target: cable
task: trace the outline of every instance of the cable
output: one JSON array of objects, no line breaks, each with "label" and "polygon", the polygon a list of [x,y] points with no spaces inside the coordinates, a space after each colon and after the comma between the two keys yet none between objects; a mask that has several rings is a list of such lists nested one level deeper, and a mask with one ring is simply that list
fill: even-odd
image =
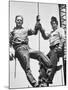
[{"label": "cable", "polygon": [[14,58],[15,60],[15,69],[14,74],[14,78],[16,78],[16,58]]},{"label": "cable", "polygon": [[[39,52],[40,50],[40,30],[39,33],[39,37],[38,35],[39,43]],[[38,17],[39,15],[39,1],[37,4],[38,12]]]}]

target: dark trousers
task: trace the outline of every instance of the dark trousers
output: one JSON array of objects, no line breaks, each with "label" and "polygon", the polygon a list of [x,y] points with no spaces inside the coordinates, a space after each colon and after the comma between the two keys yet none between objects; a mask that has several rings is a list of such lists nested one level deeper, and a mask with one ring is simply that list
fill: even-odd
[{"label": "dark trousers", "polygon": [[18,59],[22,68],[23,68],[26,74],[27,78],[32,86],[35,87],[36,82],[37,83],[31,72],[30,67],[30,58],[32,58],[39,61],[40,62],[44,63],[45,65],[50,66],[51,64],[51,62],[49,60],[48,62],[45,56],[44,56],[42,52],[37,51],[31,52],[29,52],[29,50],[26,45],[25,49],[23,46],[21,46],[16,49],[15,50],[16,56]]},{"label": "dark trousers", "polygon": [[33,87],[35,87],[36,82],[37,83],[31,72],[30,67],[30,62],[29,53],[28,49],[24,49],[23,47],[19,47],[14,51],[16,52],[16,56],[18,59],[22,68],[23,68],[26,74],[28,80]]},{"label": "dark trousers", "polygon": [[[59,55],[61,55],[62,51],[58,49],[56,50],[55,51],[55,47],[51,49],[50,49],[49,53],[47,55],[51,62],[52,66],[51,68],[47,68],[43,63],[40,63],[40,70],[39,81],[42,81],[43,83],[43,81],[47,83],[52,83],[52,81],[54,77],[56,70],[57,63],[59,60]],[[47,73],[48,69],[50,70],[50,73]],[[49,82],[49,80],[50,80],[50,81]]]},{"label": "dark trousers", "polygon": [[57,52],[53,49],[52,51],[51,49],[47,55],[50,60],[52,64],[52,66],[57,66],[57,62],[59,61]]}]

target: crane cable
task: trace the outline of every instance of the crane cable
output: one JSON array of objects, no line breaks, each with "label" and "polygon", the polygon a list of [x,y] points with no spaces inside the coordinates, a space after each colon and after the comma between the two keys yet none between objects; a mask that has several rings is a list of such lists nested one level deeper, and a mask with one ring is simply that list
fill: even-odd
[{"label": "crane cable", "polygon": [[[38,38],[39,42],[39,52],[40,50],[40,30],[39,32]],[[37,4],[38,12],[38,17],[39,15],[39,1]]]}]

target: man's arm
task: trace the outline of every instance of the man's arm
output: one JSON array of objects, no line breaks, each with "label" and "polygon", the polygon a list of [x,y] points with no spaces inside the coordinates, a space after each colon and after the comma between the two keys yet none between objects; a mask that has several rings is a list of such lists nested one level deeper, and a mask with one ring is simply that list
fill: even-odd
[{"label": "man's arm", "polygon": [[40,31],[43,38],[43,39],[47,40],[48,38],[49,40],[50,34],[45,34],[45,31],[41,26]]},{"label": "man's arm", "polygon": [[45,34],[45,30],[43,29],[41,24],[40,23],[36,23],[34,30],[34,31],[30,29],[29,31],[28,29],[28,36],[33,35],[37,35],[37,34],[39,30],[41,34],[44,40],[45,38],[45,40],[49,39],[50,35],[51,34]]},{"label": "man's arm", "polygon": [[61,28],[59,31],[61,40],[64,44],[65,41],[65,34],[64,29]]},{"label": "man's arm", "polygon": [[36,23],[34,29],[34,31],[30,29],[29,31],[28,29],[28,33],[29,37],[31,35],[37,35],[39,28],[40,30],[41,24],[39,23],[40,21],[39,15],[37,15],[36,19]]},{"label": "man's arm", "polygon": [[60,28],[59,31],[60,39],[61,41],[59,46],[62,47],[65,41],[65,34],[64,29]]},{"label": "man's arm", "polygon": [[40,28],[39,22],[38,24],[37,22],[34,28],[34,30],[30,29],[28,31],[28,36],[33,35],[37,35],[38,31]]},{"label": "man's arm", "polygon": [[13,43],[14,31],[10,32],[9,40],[10,50],[9,48],[10,51],[9,56],[9,60],[12,61],[13,61],[13,60],[15,57],[15,51],[13,47]]},{"label": "man's arm", "polygon": [[37,35],[38,31],[39,30],[34,30],[34,32],[31,28],[29,31],[28,29],[28,36],[35,35]]},{"label": "man's arm", "polygon": [[10,48],[13,44],[13,39],[14,33],[12,32],[14,31],[10,32],[9,40]]},{"label": "man's arm", "polygon": [[43,29],[41,24],[40,21],[40,17],[39,14],[36,18],[36,22],[37,21],[35,28],[36,26],[36,29],[40,31],[43,38],[44,39],[49,39],[50,35],[51,34],[45,34],[45,30]]}]

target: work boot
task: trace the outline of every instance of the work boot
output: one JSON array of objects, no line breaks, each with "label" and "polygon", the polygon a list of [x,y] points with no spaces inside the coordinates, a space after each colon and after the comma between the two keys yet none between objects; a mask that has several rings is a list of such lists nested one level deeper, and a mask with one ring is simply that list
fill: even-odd
[{"label": "work boot", "polygon": [[39,87],[39,85],[40,84],[36,83],[35,82],[34,87]]},{"label": "work boot", "polygon": [[49,79],[48,78],[47,83],[48,83],[52,84],[52,81],[56,72],[60,70],[62,67],[62,65],[58,65],[60,66],[57,66],[51,69],[47,70],[47,75],[48,73]]},{"label": "work boot", "polygon": [[33,85],[33,87],[39,87],[39,84],[36,82],[34,82]]},{"label": "work boot", "polygon": [[60,66],[56,66],[56,71],[59,71],[62,67],[62,65],[58,65]]}]

